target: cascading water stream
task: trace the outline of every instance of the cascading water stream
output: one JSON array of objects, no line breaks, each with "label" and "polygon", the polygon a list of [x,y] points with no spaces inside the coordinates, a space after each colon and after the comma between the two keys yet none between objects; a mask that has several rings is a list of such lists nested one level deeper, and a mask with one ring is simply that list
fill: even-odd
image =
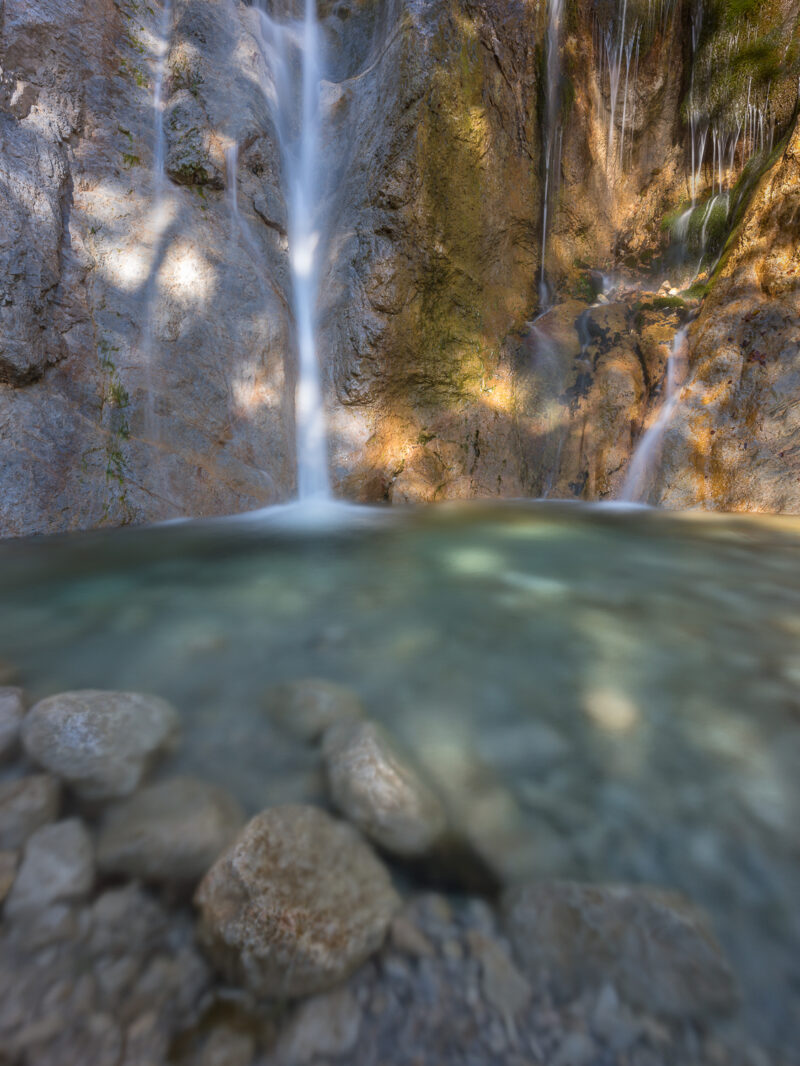
[{"label": "cascading water stream", "polygon": [[683,327],[676,334],[667,360],[664,385],[665,393],[659,412],[655,420],[642,436],[633,454],[619,498],[620,501],[645,503],[649,502],[646,498],[651,477],[658,458],[664,435],[670,423],[680,398],[679,366],[685,356],[688,331],[688,327]]},{"label": "cascading water stream", "polygon": [[546,274],[546,259],[549,230],[558,192],[563,131],[560,119],[561,105],[561,74],[560,51],[561,28],[564,0],[548,0],[548,26],[546,44],[546,66],[547,70],[544,156],[545,170],[543,205],[541,265],[539,290],[540,308],[549,307],[550,295]]},{"label": "cascading water stream", "polygon": [[[298,352],[298,375],[295,403],[298,499],[302,500],[324,500],[331,496],[328,466],[324,403],[316,342],[317,304],[319,274],[318,248],[320,243],[319,212],[319,192],[321,44],[315,0],[306,0],[303,21],[281,22],[260,10],[262,37],[266,58],[274,77],[274,86],[264,87],[273,111],[283,162],[287,198],[289,251]],[[299,64],[300,86],[296,73]]]}]

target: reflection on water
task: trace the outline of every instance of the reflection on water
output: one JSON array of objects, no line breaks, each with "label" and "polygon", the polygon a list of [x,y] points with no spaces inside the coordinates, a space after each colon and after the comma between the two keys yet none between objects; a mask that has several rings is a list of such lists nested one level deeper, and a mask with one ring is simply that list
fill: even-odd
[{"label": "reflection on water", "polygon": [[80,687],[149,690],[171,699],[183,714],[183,742],[167,770],[191,773],[226,786],[252,812],[277,802],[324,799],[316,754],[271,720],[263,694],[274,682],[314,676],[345,682],[430,770],[442,790],[457,801],[508,879],[543,873],[594,880],[646,882],[678,888],[705,907],[741,978],[752,1031],[793,1057],[800,1006],[800,754],[800,525],[789,519],[695,517],[523,504],[313,526],[252,520],[5,544],[0,549],[0,654],[36,697]]}]

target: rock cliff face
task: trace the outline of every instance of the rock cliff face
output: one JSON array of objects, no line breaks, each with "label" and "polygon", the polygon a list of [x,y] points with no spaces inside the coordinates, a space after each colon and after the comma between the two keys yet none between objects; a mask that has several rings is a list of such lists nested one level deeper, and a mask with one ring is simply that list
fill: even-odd
[{"label": "rock cliff face", "polygon": [[796,124],[793,133],[757,186],[753,199],[734,235],[692,331],[690,373],[665,440],[664,458],[656,480],[657,499],[671,507],[701,506],[726,510],[797,511],[800,507],[800,450],[798,444],[800,389],[800,124]]},{"label": "rock cliff face", "polygon": [[[547,50],[551,4],[538,0],[323,0],[318,5],[325,48],[318,338],[335,490],[346,498],[399,502],[485,495],[607,498],[620,495],[632,452],[664,402],[666,362],[675,331],[702,300],[689,333],[685,387],[647,474],[646,497],[669,505],[798,511],[800,495],[791,442],[797,380],[797,151],[798,0],[763,3],[683,0],[574,0],[561,4],[557,56]],[[286,191],[273,107],[278,85],[258,6],[232,0],[175,0],[150,7],[139,0],[6,0],[0,25],[0,330],[0,531],[15,534],[246,510],[293,496],[295,347],[288,254]],[[301,4],[277,1],[264,9],[280,18],[299,13]],[[553,164],[544,148],[548,134],[559,148]],[[549,221],[542,264],[545,187]],[[660,290],[667,277],[680,295]]]},{"label": "rock cliff face", "polygon": [[[9,0],[2,23],[1,199],[2,335],[0,342],[0,442],[2,449],[0,523],[7,534],[241,510],[288,496],[293,486],[291,323],[287,309],[285,233],[274,137],[263,84],[270,81],[254,30],[255,11],[233,4],[178,0],[171,12],[171,46],[165,59],[163,128],[167,175],[163,190],[157,187],[155,85],[158,75],[161,12],[135,0],[65,3],[60,0]],[[242,145],[240,218],[232,216],[230,190],[225,191],[225,146],[237,141]]]}]

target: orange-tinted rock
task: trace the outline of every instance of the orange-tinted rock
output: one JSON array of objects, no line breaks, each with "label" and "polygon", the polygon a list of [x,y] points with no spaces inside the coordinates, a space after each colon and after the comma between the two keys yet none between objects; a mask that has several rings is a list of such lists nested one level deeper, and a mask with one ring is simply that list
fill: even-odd
[{"label": "orange-tinted rock", "polygon": [[399,902],[387,871],[355,830],[314,807],[286,806],[264,811],[249,822],[230,849],[215,864],[199,886],[195,899],[200,912],[199,937],[213,962],[228,979],[241,984],[258,996],[294,998],[322,991],[341,981],[380,947]]}]

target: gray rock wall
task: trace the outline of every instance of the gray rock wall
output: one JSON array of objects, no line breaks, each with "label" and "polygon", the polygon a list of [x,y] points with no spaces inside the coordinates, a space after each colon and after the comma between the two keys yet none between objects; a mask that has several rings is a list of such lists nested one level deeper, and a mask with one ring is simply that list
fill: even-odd
[{"label": "gray rock wall", "polygon": [[[239,4],[178,0],[165,77],[166,190],[159,208],[154,169],[155,135],[154,93],[160,12],[136,0],[65,3],[54,0],[11,0],[5,6],[0,46],[3,75],[0,103],[0,256],[3,286],[0,355],[0,527],[7,535],[243,510],[290,497],[294,480],[291,337],[280,168],[264,86],[270,81],[254,29],[256,12]],[[238,184],[239,220],[233,218],[224,149],[235,140],[242,144]]]}]

